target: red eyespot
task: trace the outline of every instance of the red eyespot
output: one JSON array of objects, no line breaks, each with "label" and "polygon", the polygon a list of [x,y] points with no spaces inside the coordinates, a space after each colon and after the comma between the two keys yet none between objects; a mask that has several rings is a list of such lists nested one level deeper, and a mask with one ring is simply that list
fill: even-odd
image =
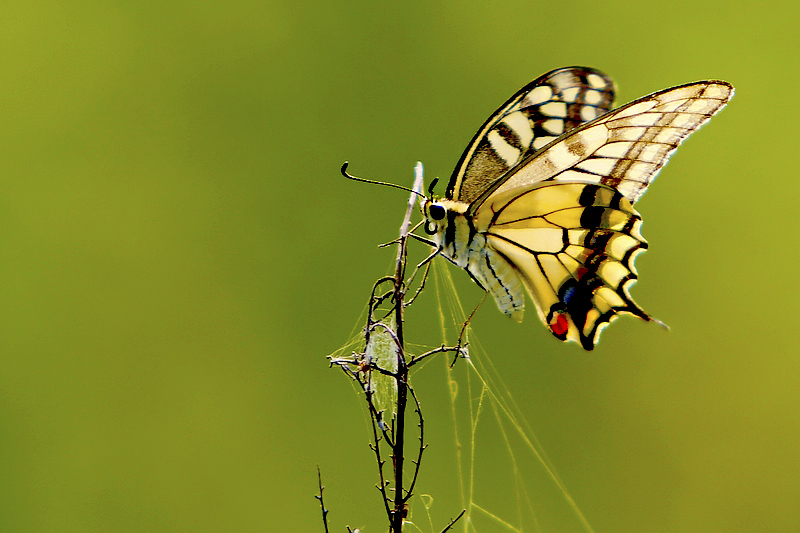
[{"label": "red eyespot", "polygon": [[550,328],[555,335],[563,340],[566,336],[569,329],[569,323],[565,314],[559,313],[556,318],[555,321],[550,324]]}]

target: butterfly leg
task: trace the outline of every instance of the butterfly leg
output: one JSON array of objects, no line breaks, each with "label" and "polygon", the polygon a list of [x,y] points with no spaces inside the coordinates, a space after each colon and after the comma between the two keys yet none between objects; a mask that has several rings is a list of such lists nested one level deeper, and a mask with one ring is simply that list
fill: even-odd
[{"label": "butterfly leg", "polygon": [[423,243],[427,244],[432,247],[436,247],[438,246],[436,242],[413,233],[409,233],[409,237],[411,237]]},{"label": "butterfly leg", "polygon": [[[430,268],[431,263],[429,261],[425,266],[425,270],[420,285],[410,299],[404,303],[406,307],[412,304],[413,302],[422,291],[424,289],[425,283],[427,279]],[[419,269],[415,269],[409,279],[408,284],[410,286],[415,276]]]},{"label": "butterfly leg", "polygon": [[[425,221],[421,221],[409,230],[408,236],[409,236],[431,246],[435,247],[436,243],[428,239],[419,236],[412,232],[418,229]],[[381,248],[387,247],[394,244],[399,244],[401,239],[397,238],[393,240],[379,245],[378,247]]]},{"label": "butterfly leg", "polygon": [[456,353],[454,358],[450,365],[450,369],[454,366],[460,356],[464,358],[469,358],[468,346],[469,342],[465,342],[465,337],[469,324],[486,299],[488,292],[485,292],[481,299],[467,318],[462,325],[456,345],[459,349]]}]

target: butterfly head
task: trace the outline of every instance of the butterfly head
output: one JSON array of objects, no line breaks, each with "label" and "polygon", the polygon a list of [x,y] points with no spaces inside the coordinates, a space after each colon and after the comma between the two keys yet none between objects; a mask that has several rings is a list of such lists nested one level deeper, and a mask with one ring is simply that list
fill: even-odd
[{"label": "butterfly head", "polygon": [[454,225],[458,225],[456,221],[457,217],[464,214],[469,204],[466,204],[444,198],[427,198],[421,201],[422,212],[425,219],[424,229],[427,234],[432,236],[432,240],[442,247],[446,253],[449,252],[448,245],[452,244],[452,235],[447,239],[448,228],[451,228],[450,234],[455,229]]},{"label": "butterfly head", "polygon": [[430,200],[423,200],[422,207],[423,213],[426,219],[424,227],[425,231],[428,235],[435,236],[440,233],[446,223],[447,213],[447,209],[440,201]]}]

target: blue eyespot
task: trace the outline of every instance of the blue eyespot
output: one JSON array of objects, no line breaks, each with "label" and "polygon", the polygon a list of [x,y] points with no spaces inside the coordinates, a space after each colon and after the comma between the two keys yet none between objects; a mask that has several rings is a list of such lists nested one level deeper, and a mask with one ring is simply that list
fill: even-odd
[{"label": "blue eyespot", "polygon": [[569,304],[575,295],[577,291],[576,287],[572,286],[568,286],[564,291],[561,299],[565,304]]}]

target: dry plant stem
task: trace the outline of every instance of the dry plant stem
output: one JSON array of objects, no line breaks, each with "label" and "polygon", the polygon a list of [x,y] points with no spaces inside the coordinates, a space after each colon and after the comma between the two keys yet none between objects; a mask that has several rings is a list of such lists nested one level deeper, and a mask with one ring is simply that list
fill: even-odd
[{"label": "dry plant stem", "polygon": [[450,530],[455,523],[465,514],[465,510],[462,510],[460,514],[450,522],[446,528],[441,533],[445,533]]},{"label": "dry plant stem", "polygon": [[423,453],[427,446],[424,442],[424,419],[421,411],[421,407],[417,397],[412,387],[409,386],[409,391],[415,403],[415,411],[418,417],[419,423],[418,425],[419,429],[419,444],[417,460],[413,461],[415,467],[411,482],[407,491],[407,498],[412,494],[417,481]]},{"label": "dry plant stem", "polygon": [[[410,306],[423,290],[428,276],[431,264],[430,262],[426,262],[425,268],[422,279],[419,286],[415,292],[409,300],[405,304],[406,307]],[[418,267],[412,274],[407,285],[411,285],[419,269]]]},{"label": "dry plant stem", "polygon": [[[410,219],[417,197],[416,193],[411,194],[399,237],[391,243],[398,245],[394,274],[379,279],[375,282],[370,297],[367,322],[364,332],[366,351],[347,357],[331,358],[331,364],[339,366],[350,378],[357,382],[364,392],[372,424],[372,440],[370,447],[377,460],[379,479],[377,487],[381,494],[391,533],[402,533],[408,510],[408,502],[412,495],[419,476],[422,457],[426,447],[424,440],[424,420],[419,400],[408,381],[409,368],[437,353],[450,352],[466,356],[466,349],[460,345],[453,347],[442,346],[417,356],[408,357],[404,343],[404,310],[420,292],[421,288],[406,302],[406,290],[411,281],[406,282],[407,244],[409,237],[415,237],[410,226]],[[414,467],[407,489],[404,480],[406,432],[406,413],[410,396],[413,401],[413,408],[418,419],[418,447],[414,458],[410,460]],[[396,393],[392,406],[394,412],[388,418],[377,402],[373,371],[392,379]],[[397,358],[395,368],[383,368],[380,363],[372,358],[371,343],[372,335],[385,335],[392,347],[391,355]],[[422,187],[422,167],[419,163],[415,169],[416,176],[414,190],[419,192]],[[388,448],[392,460],[390,475],[387,465],[382,447]],[[465,512],[461,512],[443,531],[448,531]],[[430,265],[427,262],[422,282],[423,286]],[[327,530],[324,509],[323,521]],[[420,269],[420,265],[414,270],[415,275]],[[320,479],[320,502],[322,492]],[[388,283],[392,288],[385,290]],[[392,315],[392,321],[385,320]]]},{"label": "dry plant stem", "polygon": [[[394,467],[394,506],[391,513],[390,522],[391,530],[395,533],[401,533],[406,512],[405,508],[407,497],[404,493],[403,486],[404,453],[405,437],[405,414],[408,391],[408,366],[406,365],[403,330],[404,322],[403,314],[404,308],[405,284],[406,245],[410,227],[410,219],[412,211],[417,199],[413,192],[410,196],[404,220],[400,230],[400,236],[395,267],[394,294],[394,307],[395,315],[397,354],[397,395],[395,440],[392,452]],[[414,190],[421,190],[422,180],[422,166],[419,162],[415,168],[415,179]]]},{"label": "dry plant stem", "polygon": [[[381,438],[378,433],[379,424],[377,423],[380,417],[375,408],[371,397],[371,393],[368,392],[368,403],[372,420],[373,438],[373,443],[369,446],[375,454],[378,466],[379,480],[378,489],[381,493],[383,503],[387,516],[391,516],[391,510],[389,506],[389,498],[386,491],[387,483],[383,469],[385,462],[382,458],[380,448],[380,442]],[[386,424],[380,424],[384,438],[386,437],[384,428]],[[387,441],[391,445],[391,441],[387,439]]]},{"label": "dry plant stem", "polygon": [[315,497],[319,500],[321,508],[322,515],[322,519],[325,533],[329,533],[327,518],[328,510],[325,508],[323,498],[323,492],[324,488],[321,481],[321,472],[319,466],[317,467],[318,471],[319,495]]},{"label": "dry plant stem", "polygon": [[409,361],[408,366],[411,367],[430,356],[434,355],[438,353],[455,352],[457,358],[458,356],[467,357],[467,353],[466,348],[460,345],[450,347],[444,346],[439,347],[414,357]]}]

